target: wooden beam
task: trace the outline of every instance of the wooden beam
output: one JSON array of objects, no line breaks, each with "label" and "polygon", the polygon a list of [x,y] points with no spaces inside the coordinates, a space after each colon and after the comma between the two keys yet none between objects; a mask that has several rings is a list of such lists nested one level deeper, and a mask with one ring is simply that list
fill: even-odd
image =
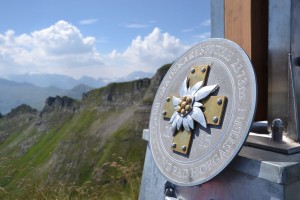
[{"label": "wooden beam", "polygon": [[250,58],[255,69],[258,87],[258,96],[257,109],[255,119],[256,121],[263,120],[267,120],[267,103],[268,101],[267,96],[268,92],[267,83],[267,66],[268,44],[268,0],[224,0],[224,12],[225,38],[233,41],[240,45],[243,48]]}]

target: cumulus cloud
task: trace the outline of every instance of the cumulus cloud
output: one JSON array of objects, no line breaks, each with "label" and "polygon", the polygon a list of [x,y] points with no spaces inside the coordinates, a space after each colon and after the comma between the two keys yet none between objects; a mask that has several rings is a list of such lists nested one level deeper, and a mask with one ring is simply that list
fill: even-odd
[{"label": "cumulus cloud", "polygon": [[187,46],[183,45],[178,38],[173,36],[168,33],[163,33],[160,29],[156,27],[150,34],[144,37],[138,36],[133,40],[132,40],[131,44],[125,51],[120,53],[115,50],[109,55],[107,60],[113,61],[121,65],[117,65],[120,68],[126,69],[126,71],[135,71],[140,70],[152,72],[156,69],[163,64],[172,62],[174,60],[182,53],[187,49]]},{"label": "cumulus cloud", "polygon": [[60,21],[53,25],[48,28],[38,31],[33,32],[31,35],[34,42],[35,48],[45,52],[45,54],[58,56],[63,55],[82,54],[87,53],[93,51],[95,42],[95,37],[83,37],[79,30],[74,26],[64,21]]},{"label": "cumulus cloud", "polygon": [[64,21],[60,21],[47,28],[29,34],[15,35],[14,31],[10,30],[4,34],[0,34],[0,57],[4,59],[0,59],[0,73],[4,74],[13,73],[24,73],[34,71],[48,73],[60,73],[68,71],[72,71],[73,68],[78,67],[80,68],[84,66],[95,67],[103,64],[101,57],[95,48],[95,37],[84,37],[76,27]]},{"label": "cumulus cloud", "polygon": [[179,39],[166,32],[162,32],[159,28],[154,28],[152,32],[145,36],[137,36],[131,43],[125,51],[121,52],[115,50],[110,53],[105,55],[98,52],[95,45],[96,41],[95,37],[89,37],[83,36],[78,28],[71,24],[65,21],[58,21],[56,24],[44,29],[35,31],[29,34],[16,35],[14,31],[9,30],[2,34],[0,32],[0,71],[1,75],[35,72],[42,73],[53,73],[69,75],[78,78],[84,75],[96,77],[119,77],[124,76],[134,71],[142,71],[153,72],[162,65],[174,61],[187,47]]}]

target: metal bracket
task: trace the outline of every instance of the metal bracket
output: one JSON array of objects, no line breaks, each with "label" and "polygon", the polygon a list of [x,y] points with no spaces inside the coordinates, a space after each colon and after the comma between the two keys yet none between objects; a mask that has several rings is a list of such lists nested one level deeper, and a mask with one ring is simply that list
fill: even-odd
[{"label": "metal bracket", "polygon": [[180,153],[184,154],[188,154],[190,149],[191,143],[192,133],[184,130],[183,130],[176,133],[173,138],[172,149],[173,150]]},{"label": "metal bracket", "polygon": [[196,66],[192,67],[190,72],[188,76],[189,84],[190,88],[198,82],[203,80],[202,85],[205,85],[207,80],[208,74],[210,70],[210,66],[208,65],[199,65],[201,66]]},{"label": "metal bracket", "polygon": [[254,147],[268,150],[285,154],[292,154],[300,152],[300,144],[296,141],[299,141],[299,126],[297,98],[295,94],[295,83],[292,65],[292,58],[290,53],[288,56],[288,84],[289,88],[288,93],[288,117],[286,134],[283,137],[282,141],[278,142],[272,140],[270,135],[264,135],[262,138],[262,134],[258,135],[251,133],[247,140],[245,144]]},{"label": "metal bracket", "polygon": [[165,119],[170,119],[174,111],[173,105],[172,100],[173,102],[173,95],[171,95],[167,97],[165,101],[163,109],[163,113],[162,114]]},{"label": "metal bracket", "polygon": [[222,121],[224,110],[227,100],[226,96],[210,96],[208,99],[203,102],[204,107],[204,111],[203,113],[205,116],[207,124],[216,125],[220,125]]}]

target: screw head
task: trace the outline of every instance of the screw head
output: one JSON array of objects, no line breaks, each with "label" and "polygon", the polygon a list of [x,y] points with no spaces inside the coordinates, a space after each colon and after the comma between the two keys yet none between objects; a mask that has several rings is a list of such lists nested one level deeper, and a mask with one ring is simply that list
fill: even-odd
[{"label": "screw head", "polygon": [[172,148],[176,148],[176,143],[172,143],[171,147],[172,145]]},{"label": "screw head", "polygon": [[167,97],[166,100],[168,102],[172,99],[169,97]]},{"label": "screw head", "polygon": [[167,112],[166,110],[163,110],[162,115],[165,116],[166,116]]},{"label": "screw head", "polygon": [[218,122],[218,117],[214,116],[213,118],[213,122],[216,123]]},{"label": "screw head", "polygon": [[186,146],[184,144],[181,149],[184,151],[186,151]]},{"label": "screw head", "polygon": [[217,104],[221,105],[222,103],[222,99],[219,98],[217,101]]},{"label": "screw head", "polygon": [[205,73],[206,72],[206,68],[204,67],[202,67],[201,70],[202,73]]},{"label": "screw head", "polygon": [[167,197],[174,197],[175,196],[175,192],[173,188],[169,187],[167,187],[165,191],[166,198]]},{"label": "screw head", "polygon": [[192,68],[191,71],[192,74],[196,73],[195,72],[195,68]]}]

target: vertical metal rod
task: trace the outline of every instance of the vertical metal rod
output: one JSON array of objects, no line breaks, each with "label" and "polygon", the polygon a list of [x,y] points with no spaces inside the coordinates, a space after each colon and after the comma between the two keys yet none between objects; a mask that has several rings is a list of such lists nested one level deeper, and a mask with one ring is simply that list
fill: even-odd
[{"label": "vertical metal rod", "polygon": [[211,37],[214,38],[224,38],[224,0],[211,0]]}]

